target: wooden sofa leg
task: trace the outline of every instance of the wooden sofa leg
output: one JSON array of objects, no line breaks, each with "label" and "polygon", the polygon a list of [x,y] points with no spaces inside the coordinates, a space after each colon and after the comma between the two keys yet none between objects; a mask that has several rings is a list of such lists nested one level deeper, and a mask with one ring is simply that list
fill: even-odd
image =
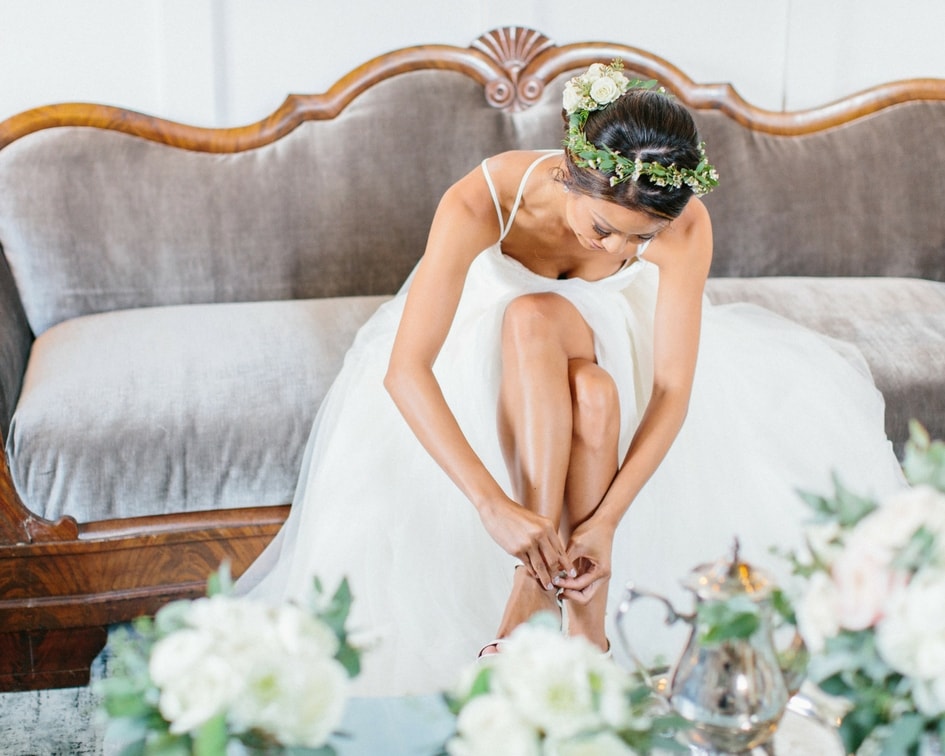
[{"label": "wooden sofa leg", "polygon": [[106,627],[84,627],[46,630],[29,630],[0,633],[0,659],[4,660],[0,668],[0,691],[21,691],[50,688],[79,687],[87,685],[90,680],[90,667],[105,645],[108,637]]}]

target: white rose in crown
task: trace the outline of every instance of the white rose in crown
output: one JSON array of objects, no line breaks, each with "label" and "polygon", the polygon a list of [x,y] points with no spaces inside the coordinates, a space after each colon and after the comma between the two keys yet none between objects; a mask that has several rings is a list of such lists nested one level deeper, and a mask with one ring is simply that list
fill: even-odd
[{"label": "white rose in crown", "polygon": [[566,113],[570,115],[583,107],[584,99],[584,94],[573,82],[569,82],[564,89],[562,97],[562,105]]},{"label": "white rose in crown", "polygon": [[590,89],[590,95],[598,104],[603,105],[609,104],[618,98],[622,92],[617,83],[613,78],[606,76],[602,76],[592,83]]},{"label": "white rose in crown", "polygon": [[587,84],[591,84],[607,74],[609,67],[604,64],[598,63],[592,63],[585,73],[581,75],[580,79]]}]

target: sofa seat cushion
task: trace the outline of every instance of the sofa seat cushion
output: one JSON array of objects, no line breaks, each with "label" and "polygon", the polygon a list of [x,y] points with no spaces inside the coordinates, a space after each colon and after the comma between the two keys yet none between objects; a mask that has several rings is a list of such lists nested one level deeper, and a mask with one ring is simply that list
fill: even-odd
[{"label": "sofa seat cushion", "polygon": [[358,329],[386,296],[140,308],[85,316],[59,323],[36,339],[7,443],[14,482],[29,510],[49,519],[71,514],[80,521],[218,508],[282,504],[292,499],[306,441],[315,413]]},{"label": "sofa seat cushion", "polygon": [[945,437],[945,417],[941,412],[941,381],[945,371],[945,283],[908,278],[829,278],[773,277],[769,278],[713,278],[708,282],[707,293],[712,303],[751,302],[765,307],[809,327],[857,346],[869,364],[874,380],[886,399],[886,431],[900,455],[908,436],[908,421],[918,419],[936,439]]}]

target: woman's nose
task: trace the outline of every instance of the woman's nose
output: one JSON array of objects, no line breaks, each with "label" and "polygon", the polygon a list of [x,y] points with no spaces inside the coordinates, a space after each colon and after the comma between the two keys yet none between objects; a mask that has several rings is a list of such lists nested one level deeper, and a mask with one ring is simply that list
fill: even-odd
[{"label": "woman's nose", "polygon": [[604,240],[605,247],[610,254],[619,254],[623,252],[627,246],[628,240],[624,237],[615,234]]}]

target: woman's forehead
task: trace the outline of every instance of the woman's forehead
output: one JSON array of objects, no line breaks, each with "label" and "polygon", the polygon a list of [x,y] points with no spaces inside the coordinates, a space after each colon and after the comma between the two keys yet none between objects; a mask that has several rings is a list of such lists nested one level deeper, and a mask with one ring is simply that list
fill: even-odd
[{"label": "woman's forehead", "polygon": [[607,230],[630,235],[651,234],[667,226],[669,221],[656,218],[641,210],[634,210],[604,199],[589,197],[585,197],[587,208],[597,223]]}]

